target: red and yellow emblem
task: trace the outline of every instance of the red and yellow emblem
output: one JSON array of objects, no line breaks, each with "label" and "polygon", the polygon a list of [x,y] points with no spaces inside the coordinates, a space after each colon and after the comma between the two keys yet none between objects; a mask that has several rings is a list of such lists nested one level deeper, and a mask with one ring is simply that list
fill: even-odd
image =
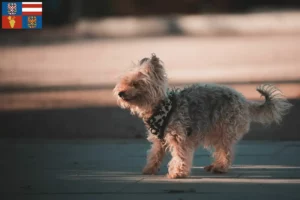
[{"label": "red and yellow emblem", "polygon": [[22,29],[22,16],[2,16],[2,29]]}]

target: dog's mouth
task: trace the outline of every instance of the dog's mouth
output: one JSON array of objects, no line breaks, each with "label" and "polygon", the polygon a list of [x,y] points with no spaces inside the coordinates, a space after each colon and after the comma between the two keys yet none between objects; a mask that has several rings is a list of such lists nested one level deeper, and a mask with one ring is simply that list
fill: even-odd
[{"label": "dog's mouth", "polygon": [[119,92],[118,94],[119,98],[123,100],[124,101],[129,102],[135,100],[137,97],[137,95],[129,94],[122,91],[123,92]]},{"label": "dog's mouth", "polygon": [[123,96],[119,98],[121,98],[121,99],[128,102],[133,100],[135,98],[131,97]]}]

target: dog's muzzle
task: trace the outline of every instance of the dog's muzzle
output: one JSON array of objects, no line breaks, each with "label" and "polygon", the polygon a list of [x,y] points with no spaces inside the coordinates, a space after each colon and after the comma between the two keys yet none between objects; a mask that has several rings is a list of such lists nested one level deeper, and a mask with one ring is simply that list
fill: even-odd
[{"label": "dog's muzzle", "polygon": [[120,98],[126,101],[128,101],[132,99],[128,97],[124,91],[120,92],[119,91],[118,95]]}]

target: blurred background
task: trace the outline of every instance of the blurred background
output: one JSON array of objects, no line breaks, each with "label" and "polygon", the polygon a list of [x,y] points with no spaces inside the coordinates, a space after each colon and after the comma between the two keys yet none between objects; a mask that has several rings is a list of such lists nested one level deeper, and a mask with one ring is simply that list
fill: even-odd
[{"label": "blurred background", "polygon": [[112,90],[117,81],[118,76],[125,72],[133,63],[154,53],[163,60],[170,79],[170,85],[177,87],[198,82],[211,82],[225,84],[233,87],[252,100],[262,100],[254,88],[263,83],[272,83],[279,87],[295,106],[280,126],[263,127],[255,124],[245,139],[268,140],[293,140],[300,139],[300,110],[299,106],[300,86],[300,0],[209,0],[146,0],[43,0],[43,30],[0,30],[0,137],[17,138],[145,138],[145,128],[140,120],[117,107],[116,100],[112,95]]}]

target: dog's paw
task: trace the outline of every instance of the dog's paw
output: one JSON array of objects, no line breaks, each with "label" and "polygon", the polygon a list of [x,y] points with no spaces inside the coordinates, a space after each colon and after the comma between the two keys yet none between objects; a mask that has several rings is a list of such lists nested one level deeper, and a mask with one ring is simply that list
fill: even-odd
[{"label": "dog's paw", "polygon": [[211,171],[213,167],[213,165],[207,165],[209,166],[205,166],[204,169],[205,171],[210,172],[211,172]]},{"label": "dog's paw", "polygon": [[171,179],[175,179],[184,178],[188,177],[189,174],[187,173],[168,173],[167,176],[167,178]]},{"label": "dog's paw", "polygon": [[158,173],[159,169],[154,167],[145,167],[142,172],[143,175],[156,175]]},{"label": "dog's paw", "polygon": [[210,172],[217,174],[222,174],[227,173],[227,168],[221,166],[213,165],[214,164],[206,166],[204,168],[205,171]]}]

